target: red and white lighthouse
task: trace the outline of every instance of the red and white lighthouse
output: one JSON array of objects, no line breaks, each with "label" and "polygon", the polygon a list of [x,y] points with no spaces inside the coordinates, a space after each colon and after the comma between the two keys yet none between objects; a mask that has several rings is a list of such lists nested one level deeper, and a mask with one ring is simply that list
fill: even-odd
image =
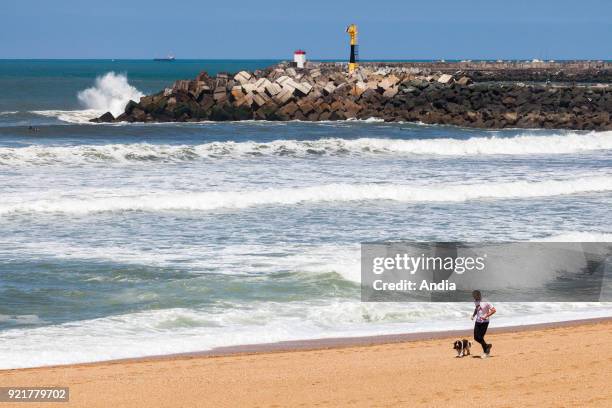
[{"label": "red and white lighthouse", "polygon": [[304,68],[306,61],[306,52],[303,50],[299,49],[294,52],[294,61],[297,67],[300,68]]}]

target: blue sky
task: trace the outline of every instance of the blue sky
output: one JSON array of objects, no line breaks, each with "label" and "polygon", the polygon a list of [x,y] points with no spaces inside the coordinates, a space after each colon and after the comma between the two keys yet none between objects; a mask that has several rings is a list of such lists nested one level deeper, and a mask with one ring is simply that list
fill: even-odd
[{"label": "blue sky", "polygon": [[344,31],[346,24],[355,22],[360,28],[360,53],[362,59],[465,59],[469,58],[612,59],[612,0],[555,1],[549,0],[496,0],[374,1],[352,0],[271,1],[119,0],[90,1],[86,0],[2,0],[0,4],[0,58],[148,58],[173,53],[179,58],[288,58],[297,47],[307,50],[310,59],[346,59],[348,39]]}]

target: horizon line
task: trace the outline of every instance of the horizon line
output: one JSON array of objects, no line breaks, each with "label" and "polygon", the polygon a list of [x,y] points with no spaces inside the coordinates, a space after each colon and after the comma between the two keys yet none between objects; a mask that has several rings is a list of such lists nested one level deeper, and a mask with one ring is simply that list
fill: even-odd
[{"label": "horizon line", "polygon": [[[535,60],[547,62],[548,61],[612,61],[612,59],[602,58],[544,58],[523,57],[519,58],[388,58],[362,59],[358,62],[388,62],[397,61],[402,62],[406,61],[410,62],[427,61],[451,62],[458,61],[531,61]],[[155,57],[147,58],[111,58],[107,57],[91,58],[75,58],[71,57],[67,58],[15,58],[10,57],[6,58],[0,58],[0,61],[150,61],[154,62]],[[182,61],[291,61],[291,58],[283,58],[176,58],[171,62]],[[348,62],[348,58],[318,58],[308,60],[315,62]],[[165,61],[156,61],[160,63]]]}]

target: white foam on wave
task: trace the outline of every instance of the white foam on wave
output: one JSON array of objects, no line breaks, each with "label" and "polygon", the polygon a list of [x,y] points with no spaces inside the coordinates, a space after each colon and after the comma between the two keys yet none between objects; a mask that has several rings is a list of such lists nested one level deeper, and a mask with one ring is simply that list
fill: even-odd
[{"label": "white foam on wave", "polygon": [[[0,164],[16,166],[23,165],[53,165],[99,163],[107,163],[111,162],[124,164],[138,162],[163,162],[193,160],[199,157],[203,157],[206,153],[202,151],[202,156],[198,154],[199,146],[178,145],[160,145],[144,143],[131,144],[86,145],[72,146],[50,146],[34,145],[16,148],[0,147]],[[73,115],[69,121],[87,123],[91,118],[96,117],[96,112],[92,115],[90,111],[75,111],[71,112],[59,111],[40,111],[36,113],[50,116]],[[213,157],[216,150],[219,155],[223,154],[223,148],[210,143],[208,156]]]},{"label": "white foam on wave", "polygon": [[447,138],[439,139],[405,140],[381,139],[358,139],[346,143],[363,150],[369,149],[376,151],[410,154],[458,156],[481,155],[519,155],[542,154],[567,154],[585,151],[612,149],[612,130],[602,132],[591,132],[587,134],[569,133],[541,136],[526,134],[513,137],[475,137],[464,140]]},{"label": "white foam on wave", "polygon": [[357,121],[355,122],[374,123],[383,123],[386,121],[382,118],[372,117],[370,117],[366,119],[360,119],[352,118],[346,119],[346,121],[350,122]]},{"label": "white foam on wave", "polygon": [[612,177],[605,175],[533,182],[526,181],[481,183],[473,184],[445,184],[421,186],[393,184],[329,184],[305,187],[283,188],[271,188],[258,190],[189,192],[179,191],[147,194],[117,195],[107,192],[102,196],[96,197],[94,192],[89,193],[87,197],[34,200],[26,200],[16,203],[0,204],[0,214],[33,212],[85,214],[89,213],[123,211],[206,211],[220,209],[241,209],[258,206],[274,205],[287,206],[312,203],[387,200],[401,202],[460,202],[487,199],[516,199],[555,196],[608,191],[612,191]]},{"label": "white foam on wave", "polygon": [[[234,158],[273,155],[301,157],[317,155],[353,155],[376,154],[401,155],[439,155],[460,156],[497,154],[516,155],[539,154],[565,154],[612,149],[612,132],[593,132],[586,134],[574,134],[542,136],[520,136],[509,138],[490,138],[486,137],[472,138],[466,140],[446,139],[404,140],[363,138],[352,140],[333,138],[307,141],[283,140],[262,143],[256,142],[216,142],[194,145],[176,145],[143,143],[69,146],[43,146],[37,145],[15,148],[0,148],[0,163],[13,165],[28,164],[51,164],[104,162],[108,161],[122,163],[149,161],[178,161],[225,157]],[[86,111],[36,111],[37,114],[54,117],[73,123],[86,123],[100,113],[91,109]]]},{"label": "white foam on wave", "polygon": [[125,107],[130,100],[139,101],[144,94],[128,83],[127,75],[113,72],[109,72],[104,75],[96,78],[94,86],[86,89],[78,93],[78,98],[88,110],[93,110],[101,112],[111,112],[115,117],[123,113]]},{"label": "white foam on wave", "polygon": [[[33,242],[29,239],[24,241],[15,241],[14,245],[20,247],[19,256],[12,247],[5,250],[0,246],[0,258],[22,256],[28,259],[90,260],[156,267],[173,267],[179,263],[183,267],[188,267],[195,275],[212,271],[216,274],[220,273],[252,275],[271,274],[285,272],[321,274],[334,273],[349,281],[360,282],[360,248],[359,244],[349,245],[329,244],[319,245],[285,244],[281,248],[262,245],[236,245],[216,247],[212,250],[203,248],[198,244],[176,242],[172,247],[161,246],[152,251],[135,244],[88,245],[80,242],[42,241]],[[139,278],[131,275],[128,268],[125,276],[118,278],[114,276],[107,278],[113,280],[137,282]],[[96,280],[105,280],[103,276]]]},{"label": "white foam on wave", "polygon": [[[90,120],[100,116],[102,112],[97,110],[91,109],[87,109],[85,110],[45,110],[31,111],[30,113],[46,117],[56,118],[61,121],[76,124],[91,124]],[[45,154],[41,152],[43,156]],[[0,149],[1,150],[7,150],[5,149]]]}]

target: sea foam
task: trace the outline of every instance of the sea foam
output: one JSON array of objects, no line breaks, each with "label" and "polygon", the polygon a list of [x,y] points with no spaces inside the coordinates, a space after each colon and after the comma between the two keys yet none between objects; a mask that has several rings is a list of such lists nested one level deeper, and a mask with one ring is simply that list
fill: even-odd
[{"label": "sea foam", "polygon": [[304,187],[282,188],[271,188],[256,190],[235,191],[171,192],[95,197],[95,191],[83,197],[26,201],[16,204],[0,205],[0,214],[42,212],[83,214],[101,212],[128,211],[207,211],[219,209],[241,209],[258,206],[282,206],[326,202],[341,202],[383,200],[402,202],[458,202],[487,199],[519,199],[611,191],[612,187],[612,176],[596,176],[534,182],[526,181],[461,184],[410,185],[390,184],[329,184]]},{"label": "sea foam", "polygon": [[[207,158],[244,158],[264,156],[277,156],[300,157],[351,155],[359,156],[368,155],[443,156],[569,154],[591,151],[612,150],[612,131],[583,134],[572,133],[538,136],[526,134],[514,137],[476,137],[468,139],[431,139],[407,140],[364,138],[355,139],[329,138],[314,140],[277,140],[269,142],[232,142],[215,142],[193,145],[178,145],[142,143],[69,146],[46,146],[36,145],[16,148],[0,147],[0,164],[20,165],[55,164],[70,164],[104,162],[126,163],[147,162],[189,161]],[[86,122],[96,115],[96,111],[37,111],[38,114],[80,122]]]},{"label": "sea foam", "polygon": [[89,121],[101,115],[101,111],[93,109],[87,109],[83,110],[44,110],[30,111],[30,113],[46,117],[56,118],[61,121],[70,123],[75,124],[93,124]]},{"label": "sea foam", "polygon": [[538,154],[565,154],[593,150],[605,150],[612,149],[612,130],[603,132],[591,132],[587,134],[569,133],[562,133],[544,136],[539,136],[528,133],[513,137],[475,137],[463,140],[446,138],[432,139],[408,140],[378,139],[359,139],[352,141],[347,141],[348,148],[374,151],[412,154],[457,156],[480,155],[515,155]]}]

